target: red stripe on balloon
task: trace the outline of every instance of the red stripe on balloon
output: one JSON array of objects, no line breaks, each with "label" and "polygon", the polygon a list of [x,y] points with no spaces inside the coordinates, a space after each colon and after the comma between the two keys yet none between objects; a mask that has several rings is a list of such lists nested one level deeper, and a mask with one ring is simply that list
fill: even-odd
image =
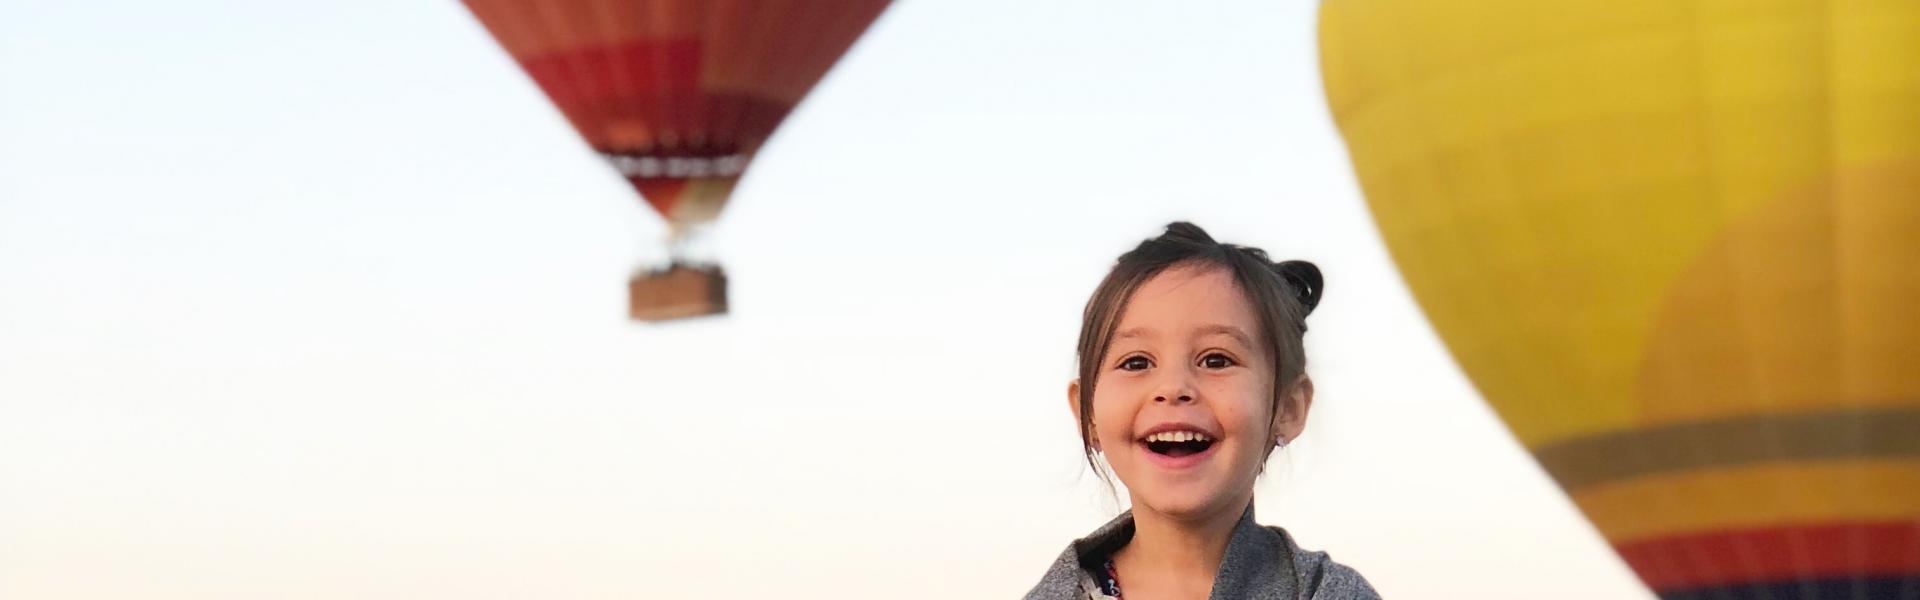
[{"label": "red stripe on balloon", "polygon": [[[792,109],[791,103],[729,91],[701,89],[703,46],[696,40],[646,40],[577,48],[522,58],[521,66],[591,145],[602,152],[620,153],[644,149],[655,153],[662,144],[675,149],[664,154],[695,155],[739,152],[764,142]],[[652,137],[638,146],[631,132],[623,138],[612,132],[642,125],[655,136],[672,134],[676,137]]]},{"label": "red stripe on balloon", "polygon": [[594,101],[626,96],[646,96],[665,90],[693,90],[698,88],[702,46],[697,40],[643,40],[608,45],[583,47],[524,58],[520,62],[529,75],[557,101]]},{"label": "red stripe on balloon", "polygon": [[[1617,551],[1651,589],[1658,591],[1779,581],[1783,580],[1920,574],[1920,522],[1898,522],[1826,524],[1711,532],[1650,539],[1615,545]],[[1675,564],[1676,557],[1686,557],[1684,564]]]},{"label": "red stripe on balloon", "polygon": [[703,46],[696,40],[677,40],[644,40],[578,48],[521,58],[522,68],[589,140],[597,145],[605,140],[599,129],[611,121],[643,122],[658,130],[689,132],[697,128],[707,107],[699,88]]}]

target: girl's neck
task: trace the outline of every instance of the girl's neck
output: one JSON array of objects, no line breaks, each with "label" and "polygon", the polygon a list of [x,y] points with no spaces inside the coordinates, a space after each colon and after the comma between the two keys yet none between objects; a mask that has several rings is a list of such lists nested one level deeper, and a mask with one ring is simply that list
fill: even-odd
[{"label": "girl's neck", "polygon": [[[1189,519],[1182,519],[1159,513],[1136,501],[1133,511],[1135,532],[1130,542],[1117,551],[1114,556],[1116,567],[1123,575],[1123,587],[1150,587],[1170,591],[1181,589],[1198,592],[1197,597],[1206,598],[1237,523],[1251,502],[1251,493],[1243,501],[1230,503],[1226,509]],[[1196,596],[1190,593],[1156,594],[1152,596]]]}]

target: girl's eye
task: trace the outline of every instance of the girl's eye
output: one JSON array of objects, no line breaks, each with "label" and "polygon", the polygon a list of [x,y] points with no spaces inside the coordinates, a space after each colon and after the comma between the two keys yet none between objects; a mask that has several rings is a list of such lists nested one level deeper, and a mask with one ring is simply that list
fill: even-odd
[{"label": "girl's eye", "polygon": [[1141,356],[1135,356],[1124,359],[1119,366],[1122,370],[1133,371],[1143,370],[1151,367],[1151,361]]},{"label": "girl's eye", "polygon": [[1201,361],[1201,365],[1206,368],[1213,369],[1223,369],[1234,365],[1234,360],[1223,354],[1215,353],[1204,356]]}]

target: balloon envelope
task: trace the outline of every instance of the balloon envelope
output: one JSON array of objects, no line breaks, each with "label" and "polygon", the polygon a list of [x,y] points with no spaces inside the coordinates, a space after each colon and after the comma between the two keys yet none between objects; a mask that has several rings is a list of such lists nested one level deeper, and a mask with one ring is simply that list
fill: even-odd
[{"label": "balloon envelope", "polygon": [[791,110],[886,7],[890,0],[463,0],[470,9],[555,104],[585,140],[629,180],[649,204],[676,226],[713,221],[753,156]]},{"label": "balloon envelope", "polygon": [[1409,286],[1462,368],[1520,439],[1645,582],[1664,598],[1920,598],[1920,4],[1906,0],[1813,1],[1529,0],[1325,0],[1320,12],[1321,60],[1328,99],[1376,222]]}]

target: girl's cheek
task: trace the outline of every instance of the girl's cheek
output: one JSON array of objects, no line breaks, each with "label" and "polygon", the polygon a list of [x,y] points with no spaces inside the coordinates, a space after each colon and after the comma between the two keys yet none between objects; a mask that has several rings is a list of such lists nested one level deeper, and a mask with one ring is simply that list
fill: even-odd
[{"label": "girl's cheek", "polygon": [[1114,436],[1125,438],[1124,432],[1129,429],[1138,407],[1130,399],[1135,397],[1124,382],[1103,382],[1102,386],[1096,390],[1094,401],[1095,412],[1094,421],[1103,438]]},{"label": "girl's cheek", "polygon": [[1095,405],[1126,405],[1129,400],[1136,397],[1136,391],[1137,383],[1124,377],[1102,377],[1095,392]]},{"label": "girl's cheek", "polygon": [[1263,432],[1265,427],[1262,417],[1266,408],[1261,402],[1261,392],[1244,385],[1226,385],[1212,390],[1210,397],[1216,399],[1212,406],[1216,418],[1223,424],[1235,424],[1243,432]]}]

